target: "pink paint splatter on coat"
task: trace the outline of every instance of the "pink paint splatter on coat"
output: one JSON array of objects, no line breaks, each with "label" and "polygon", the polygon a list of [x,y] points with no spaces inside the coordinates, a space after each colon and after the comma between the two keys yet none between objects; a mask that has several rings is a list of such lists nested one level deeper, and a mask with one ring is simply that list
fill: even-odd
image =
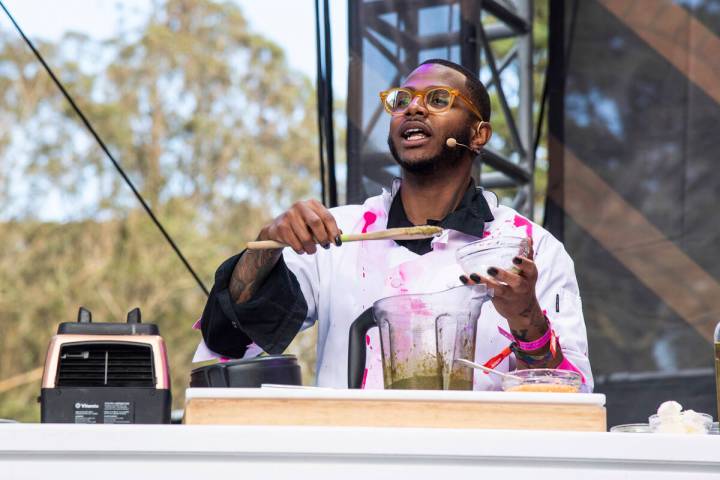
[{"label": "pink paint splatter on coat", "polygon": [[527,237],[532,237],[533,228],[531,222],[527,219],[519,215],[515,215],[514,220],[514,227],[525,227]]},{"label": "pink paint splatter on coat", "polygon": [[377,215],[374,213],[370,211],[366,211],[363,216],[365,223],[365,224],[361,232],[362,233],[367,233],[368,228],[373,224],[374,224],[377,219]]}]

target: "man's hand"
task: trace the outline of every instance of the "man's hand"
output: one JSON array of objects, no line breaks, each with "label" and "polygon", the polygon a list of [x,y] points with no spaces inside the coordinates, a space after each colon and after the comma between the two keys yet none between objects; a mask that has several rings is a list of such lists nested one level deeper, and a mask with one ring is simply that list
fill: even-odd
[{"label": "man's hand", "polygon": [[506,318],[513,334],[518,339],[524,341],[532,341],[541,337],[547,330],[547,323],[536,296],[535,289],[538,273],[533,258],[532,238],[529,238],[529,250],[528,257],[517,256],[513,260],[514,268],[510,271],[494,267],[489,268],[487,272],[479,272],[471,274],[469,278],[464,276],[460,279],[467,284],[484,284],[495,292],[492,301],[499,314]]},{"label": "man's hand", "polygon": [[[473,273],[470,277],[460,276],[461,281],[468,285],[481,283],[486,285],[494,291],[493,303],[497,311],[507,320],[513,335],[516,339],[525,342],[531,342],[540,338],[546,333],[549,327],[546,319],[539,305],[535,291],[538,273],[534,260],[532,238],[528,238],[529,242],[529,252],[527,257],[518,256],[513,259],[513,272],[493,267],[481,274]],[[555,354],[550,355],[550,341],[536,350],[525,352],[524,356],[518,356],[520,352],[516,352],[517,368],[521,369],[530,368],[555,368],[563,361],[562,350],[558,347]]]},{"label": "man's hand", "polygon": [[[314,254],[317,250],[316,244],[320,244],[329,249],[331,241],[340,244],[340,232],[332,215],[321,203],[315,200],[298,201],[288,210],[279,216],[261,230],[257,240],[275,240],[289,245],[299,254],[305,253]],[[272,249],[268,250],[247,250],[242,256],[233,270],[229,285],[230,294],[234,301],[239,304],[248,301],[267,277],[282,255],[282,249]]]},{"label": "man's hand", "polygon": [[290,245],[297,254],[305,253],[314,254],[317,250],[316,244],[320,244],[325,248],[329,248],[331,243],[340,244],[339,236],[342,232],[338,228],[333,216],[321,203],[314,199],[296,202],[291,208],[279,216],[261,230],[257,240],[273,240]]}]

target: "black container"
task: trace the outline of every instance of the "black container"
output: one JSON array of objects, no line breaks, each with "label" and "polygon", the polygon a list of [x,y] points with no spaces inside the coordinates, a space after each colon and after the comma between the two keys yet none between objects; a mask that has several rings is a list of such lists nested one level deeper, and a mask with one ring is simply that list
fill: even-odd
[{"label": "black container", "polygon": [[253,358],[237,360],[205,366],[195,369],[191,372],[190,387],[195,388],[207,387],[256,388],[264,384],[302,385],[301,370],[294,355],[268,355]]}]

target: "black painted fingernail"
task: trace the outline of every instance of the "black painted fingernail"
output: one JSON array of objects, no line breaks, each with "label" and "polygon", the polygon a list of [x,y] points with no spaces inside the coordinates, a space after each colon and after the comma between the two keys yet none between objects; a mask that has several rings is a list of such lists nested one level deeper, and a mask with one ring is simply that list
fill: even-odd
[{"label": "black painted fingernail", "polygon": [[328,242],[327,244],[323,244],[322,247],[327,250],[328,249],[329,249],[331,245]]},{"label": "black painted fingernail", "polygon": [[480,282],[481,280],[480,276],[474,273],[470,275],[470,279],[474,281],[475,282]]},{"label": "black painted fingernail", "polygon": [[462,275],[459,277],[460,281],[464,284],[467,284],[469,280],[468,279],[466,276]]},{"label": "black painted fingernail", "polygon": [[334,238],[335,244],[338,247],[342,245],[342,240],[340,235],[336,235],[335,240]]},{"label": "black painted fingernail", "polygon": [[518,257],[514,257],[513,260],[512,260],[515,265],[519,265],[522,264],[522,259]]},{"label": "black painted fingernail", "polygon": [[494,277],[495,276],[498,274],[498,269],[494,267],[489,267],[491,268],[488,268],[487,272],[489,275]]}]

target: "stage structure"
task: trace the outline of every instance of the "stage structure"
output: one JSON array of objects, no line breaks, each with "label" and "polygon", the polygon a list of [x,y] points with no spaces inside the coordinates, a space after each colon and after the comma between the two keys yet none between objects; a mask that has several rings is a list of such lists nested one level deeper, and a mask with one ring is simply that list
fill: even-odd
[{"label": "stage structure", "polygon": [[[449,59],[479,73],[491,96],[493,109],[491,121],[494,127],[494,138],[478,160],[474,173],[479,184],[489,189],[508,189],[512,206],[526,215],[533,216],[533,173],[535,162],[533,116],[532,45],[532,0],[349,0],[349,40],[350,50],[347,147],[348,154],[347,203],[357,203],[389,186],[400,170],[388,152],[387,139],[389,120],[380,103],[378,93],[386,88],[399,85],[419,62],[432,58]],[[499,40],[504,40],[502,48],[496,48]]]},{"label": "stage structure", "polygon": [[720,102],[720,12],[718,0],[584,0],[550,1],[549,104],[549,171],[546,227],[562,241],[574,260],[579,283],[597,392],[607,393],[608,425],[644,421],[665,400],[676,399],[686,407],[717,416],[712,333],[720,317],[720,171],[718,167]]}]

